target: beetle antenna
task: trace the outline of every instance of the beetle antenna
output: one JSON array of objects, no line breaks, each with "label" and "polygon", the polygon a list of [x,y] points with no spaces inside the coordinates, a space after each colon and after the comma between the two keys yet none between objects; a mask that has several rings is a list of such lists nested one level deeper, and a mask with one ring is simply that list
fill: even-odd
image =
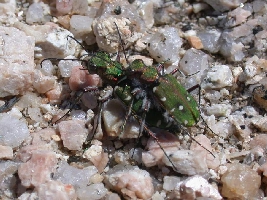
[{"label": "beetle antenna", "polygon": [[115,21],[114,23],[116,28],[119,36],[119,38],[121,42],[121,44],[123,51],[126,62],[129,63],[127,57],[126,58],[126,53],[123,40],[122,39],[119,29]]}]

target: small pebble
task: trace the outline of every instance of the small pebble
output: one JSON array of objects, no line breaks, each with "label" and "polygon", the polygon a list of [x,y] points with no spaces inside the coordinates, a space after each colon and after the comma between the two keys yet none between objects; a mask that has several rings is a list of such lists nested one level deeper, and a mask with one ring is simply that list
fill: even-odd
[{"label": "small pebble", "polygon": [[4,146],[0,145],[0,159],[12,159],[13,157],[13,150],[12,148],[8,146]]},{"label": "small pebble", "polygon": [[24,163],[19,166],[18,173],[22,185],[27,188],[32,187],[37,187],[50,180],[51,180],[51,174],[55,171],[57,163],[57,161],[56,154],[51,151],[37,150],[33,152],[32,153],[31,158],[25,163]]},{"label": "small pebble", "polygon": [[85,127],[85,121],[79,120],[72,120],[68,121],[63,121],[58,124],[58,127],[61,138],[63,142],[64,147],[68,148],[70,150],[81,150],[82,148],[82,146],[86,139],[88,132],[86,128]]},{"label": "small pebble", "polygon": [[97,171],[96,167],[92,166],[89,166],[82,169],[79,169],[75,167],[69,165],[67,162],[63,161],[58,164],[58,167],[55,173],[53,178],[56,180],[60,181],[65,184],[69,184],[73,186],[75,189],[80,188],[82,188],[87,185],[91,183],[91,177],[97,173]]},{"label": "small pebble", "polygon": [[147,199],[151,198],[154,193],[154,187],[152,183],[152,179],[147,171],[139,169],[138,167],[134,167],[129,165],[118,165],[112,168],[107,174],[105,178],[105,182],[110,185],[112,189],[118,192],[119,192],[126,198],[137,199],[135,198]]},{"label": "small pebble", "polygon": [[253,170],[248,166],[246,166],[238,163],[236,164],[231,164],[227,165],[227,172],[223,174],[222,178],[221,178],[223,185],[222,189],[222,193],[223,197],[230,198],[251,199],[255,198],[255,200],[259,198],[258,194],[261,183],[261,178],[258,174],[258,173]]},{"label": "small pebble", "polygon": [[0,133],[0,145],[7,146],[9,146],[13,148],[17,147],[30,136],[30,134],[27,126],[25,122],[19,120],[11,115],[7,114],[1,114],[0,117],[0,128],[1,126]]}]

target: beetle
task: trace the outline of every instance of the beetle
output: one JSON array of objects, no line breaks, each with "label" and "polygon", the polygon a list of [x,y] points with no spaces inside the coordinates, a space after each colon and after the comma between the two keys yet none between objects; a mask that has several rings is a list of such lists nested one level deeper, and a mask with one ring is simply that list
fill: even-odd
[{"label": "beetle", "polygon": [[[142,60],[138,59],[129,64],[128,68],[124,68],[121,63],[117,61],[113,61],[108,53],[99,51],[87,60],[80,60],[87,63],[84,69],[89,71],[89,73],[96,73],[103,79],[105,83],[113,86],[113,87],[117,86],[121,87],[124,91],[116,90],[117,96],[120,96],[121,101],[128,106],[129,111],[121,128],[123,130],[128,118],[133,110],[135,116],[137,116],[141,125],[140,130],[140,135],[144,128],[148,130],[147,125],[152,126],[157,126],[164,129],[168,129],[170,124],[171,124],[176,132],[180,131],[182,126],[190,127],[194,125],[199,121],[200,115],[197,102],[178,81],[172,74],[164,74],[163,71],[162,65],[154,66],[146,66]],[[120,95],[129,93],[130,101]],[[157,116],[161,116],[157,119],[152,117],[157,115]],[[187,130],[186,132],[191,137]],[[208,149],[208,151],[213,155]]]}]

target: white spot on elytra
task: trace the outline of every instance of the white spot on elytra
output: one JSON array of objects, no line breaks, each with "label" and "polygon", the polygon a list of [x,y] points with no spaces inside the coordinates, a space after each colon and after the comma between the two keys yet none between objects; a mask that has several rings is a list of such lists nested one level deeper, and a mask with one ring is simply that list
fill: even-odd
[{"label": "white spot on elytra", "polygon": [[187,96],[187,100],[190,101],[191,100],[190,97]]},{"label": "white spot on elytra", "polygon": [[179,110],[183,110],[183,106],[181,104],[179,107]]},{"label": "white spot on elytra", "polygon": [[124,100],[127,101],[131,100],[131,96],[127,96]]},{"label": "white spot on elytra", "polygon": [[166,102],[166,97],[162,97],[164,98],[159,99],[164,102],[165,100]]},{"label": "white spot on elytra", "polygon": [[157,89],[157,87],[154,87],[153,89],[153,93],[155,93]]},{"label": "white spot on elytra", "polygon": [[184,122],[185,125],[189,123],[188,122],[186,119]]}]

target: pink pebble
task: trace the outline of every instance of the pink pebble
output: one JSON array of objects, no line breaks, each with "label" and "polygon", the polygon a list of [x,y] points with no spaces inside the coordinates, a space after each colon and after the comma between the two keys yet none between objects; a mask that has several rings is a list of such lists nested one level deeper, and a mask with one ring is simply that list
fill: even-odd
[{"label": "pink pebble", "polygon": [[[218,155],[217,157],[215,152],[213,152],[213,155],[211,154],[212,150],[212,145],[211,147],[210,139],[208,139],[205,135],[201,134],[199,134],[195,138],[194,137],[195,141],[193,141],[190,147],[190,150],[204,151],[206,154],[207,164],[208,168],[215,169],[220,165],[220,161]],[[199,144],[196,143],[196,140],[199,143]],[[209,150],[210,152],[209,152],[206,150]],[[199,145],[200,143],[202,146]],[[205,147],[206,149],[202,148]]]},{"label": "pink pebble", "polygon": [[69,86],[72,91],[76,91],[82,89],[83,89],[89,86],[99,86],[101,82],[100,79],[100,77],[96,74],[89,74],[87,70],[81,70],[84,68],[81,66],[77,66],[72,68],[71,75],[69,81]]},{"label": "pink pebble", "polygon": [[[154,166],[161,163],[164,155],[164,153],[157,143],[154,138],[151,137],[148,141],[147,144],[146,149],[148,149],[148,151],[143,152],[142,155],[142,160],[145,166],[149,167]],[[158,129],[153,129],[153,131],[156,137],[160,143],[162,147],[166,152],[170,154],[179,150],[180,144],[178,138],[174,135],[168,132],[169,131],[165,131]]]},{"label": "pink pebble", "polygon": [[88,132],[88,131],[85,127],[85,121],[79,120],[71,120],[67,121],[62,121],[58,124],[58,128],[61,136],[61,138],[63,141],[63,145],[70,150],[81,150],[82,148],[82,146],[86,139]]},{"label": "pink pebble", "polygon": [[65,86],[60,84],[56,84],[55,88],[47,92],[46,93],[47,99],[48,97],[49,102],[53,103],[57,103],[57,104],[61,102],[62,100],[67,98],[68,97],[69,97],[71,91],[70,90],[68,86],[66,84]]},{"label": "pink pebble", "polygon": [[58,200],[56,199],[65,200],[73,200],[77,199],[77,195],[76,195],[74,187],[72,185],[66,184],[66,185],[59,181],[57,181],[51,180],[37,187],[37,192],[39,196],[39,199],[43,199]]},{"label": "pink pebble", "polygon": [[57,0],[56,3],[56,8],[60,14],[65,15],[63,14],[68,14],[72,9],[73,4],[73,0]]},{"label": "pink pebble", "polygon": [[51,151],[39,150],[37,150],[32,153],[31,159],[29,160],[25,163],[21,164],[18,170],[18,174],[22,185],[28,188],[29,187],[35,186],[36,187],[50,180],[51,180],[51,173],[55,172],[57,162],[56,153]]}]

